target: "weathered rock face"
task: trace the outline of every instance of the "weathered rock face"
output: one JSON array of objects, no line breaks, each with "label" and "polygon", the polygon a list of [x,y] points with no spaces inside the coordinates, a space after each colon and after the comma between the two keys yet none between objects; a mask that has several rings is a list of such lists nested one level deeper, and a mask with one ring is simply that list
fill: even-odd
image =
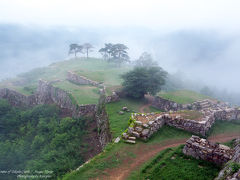
[{"label": "weathered rock face", "polygon": [[99,87],[101,86],[101,83],[88,79],[86,77],[78,75],[76,73],[69,71],[67,74],[67,80],[76,84],[83,85],[91,85]]},{"label": "weathered rock face", "polygon": [[189,155],[197,159],[201,159],[212,162],[218,165],[222,165],[231,160],[234,154],[234,150],[233,150],[226,146],[219,144],[212,143],[208,141],[197,136],[192,136],[191,138],[187,140],[186,144],[183,149],[183,153],[187,155]]},{"label": "weathered rock face", "polygon": [[165,99],[162,98],[157,96],[158,97],[155,97],[152,103],[152,106],[165,111],[171,111],[169,110],[175,111],[183,109],[183,106],[180,104],[176,103],[176,102]]}]

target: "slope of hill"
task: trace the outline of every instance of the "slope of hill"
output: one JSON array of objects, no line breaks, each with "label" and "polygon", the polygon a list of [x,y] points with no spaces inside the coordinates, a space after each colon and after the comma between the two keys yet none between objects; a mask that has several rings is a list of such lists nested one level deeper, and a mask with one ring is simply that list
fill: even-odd
[{"label": "slope of hill", "polygon": [[211,97],[203,95],[193,91],[187,90],[178,90],[174,91],[164,92],[159,92],[157,95],[165,99],[166,99],[177,102],[177,103],[181,104],[185,104],[192,103],[199,100],[208,99],[212,99]]},{"label": "slope of hill", "polygon": [[66,79],[68,71],[73,71],[90,79],[100,82],[104,82],[107,88],[107,92],[109,93],[120,86],[122,81],[120,75],[132,68],[124,66],[120,67],[113,63],[109,63],[101,59],[91,58],[88,59],[84,58],[78,58],[55,63],[50,65],[50,66],[42,68],[38,68],[26,73],[21,74],[15,78],[5,80],[0,83],[0,88],[8,88],[13,89],[17,91],[26,95],[30,95],[36,90],[39,78],[40,79],[54,82],[52,84],[55,86],[70,92],[79,104],[86,104],[97,103],[99,96],[98,92],[98,88],[88,85],[76,85],[67,81]]}]

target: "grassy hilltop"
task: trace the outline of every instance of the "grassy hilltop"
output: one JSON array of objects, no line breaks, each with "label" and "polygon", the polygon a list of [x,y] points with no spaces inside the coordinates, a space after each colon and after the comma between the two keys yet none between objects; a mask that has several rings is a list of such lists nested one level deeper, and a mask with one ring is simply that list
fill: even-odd
[{"label": "grassy hilltop", "polygon": [[126,72],[130,70],[131,68],[124,66],[119,67],[119,66],[113,63],[109,63],[101,59],[93,58],[85,59],[87,58],[76,58],[78,59],[73,59],[51,64],[48,67],[38,68],[26,73],[21,74],[15,78],[7,80],[0,82],[0,88],[4,88],[4,87],[16,90],[17,91],[26,95],[32,94],[36,89],[38,84],[38,80],[41,79],[49,81],[54,81],[58,80],[58,82],[53,83],[53,85],[60,88],[70,92],[79,104],[86,104],[97,103],[99,96],[97,87],[86,85],[76,85],[66,80],[68,70],[69,71],[73,71],[80,75],[84,76],[92,80],[100,82],[104,82],[107,88],[107,92],[109,93],[120,86],[122,81],[121,79],[121,75]]}]

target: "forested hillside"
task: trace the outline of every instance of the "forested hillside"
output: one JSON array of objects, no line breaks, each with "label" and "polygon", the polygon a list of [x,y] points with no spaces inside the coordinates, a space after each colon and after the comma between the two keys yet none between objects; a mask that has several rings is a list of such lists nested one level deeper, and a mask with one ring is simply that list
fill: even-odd
[{"label": "forested hillside", "polygon": [[[34,170],[41,171],[45,170],[50,171],[44,175],[49,175],[53,179],[64,174],[71,169],[75,169],[83,163],[84,159],[84,155],[89,149],[88,145],[84,141],[83,136],[88,133],[85,129],[89,121],[83,118],[75,119],[67,117],[63,118],[59,116],[59,109],[54,105],[42,105],[34,107],[35,108],[25,110],[16,108],[9,105],[6,101],[0,100],[0,157],[0,170],[30,170],[32,175],[36,174]],[[16,175],[11,173],[11,175],[3,174],[1,175],[1,179],[12,179],[16,178]]]}]

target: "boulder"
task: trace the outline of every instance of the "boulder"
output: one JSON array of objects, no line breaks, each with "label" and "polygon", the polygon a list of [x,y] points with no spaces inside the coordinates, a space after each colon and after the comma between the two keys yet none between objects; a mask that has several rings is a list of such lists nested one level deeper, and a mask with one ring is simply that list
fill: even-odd
[{"label": "boulder", "polygon": [[148,135],[150,130],[148,129],[144,129],[141,134],[141,135],[145,137],[146,136]]},{"label": "boulder", "polygon": [[123,111],[119,111],[119,114],[122,115],[125,113]]}]

